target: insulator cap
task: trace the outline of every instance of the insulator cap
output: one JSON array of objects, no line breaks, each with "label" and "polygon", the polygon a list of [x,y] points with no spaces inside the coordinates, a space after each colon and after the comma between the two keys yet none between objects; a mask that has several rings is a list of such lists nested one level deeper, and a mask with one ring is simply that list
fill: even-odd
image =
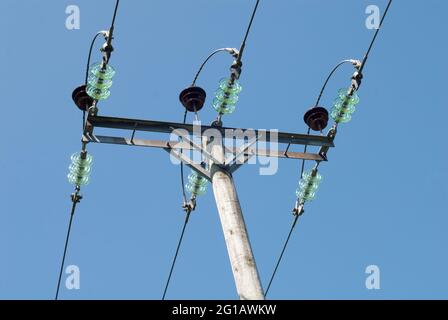
[{"label": "insulator cap", "polygon": [[304,120],[305,122],[308,126],[310,128],[314,131],[321,131],[325,129],[327,127],[329,118],[329,114],[327,110],[325,108],[321,107],[314,107],[307,111],[304,116]]},{"label": "insulator cap", "polygon": [[93,105],[94,101],[87,93],[86,89],[86,85],[82,85],[74,90],[72,94],[72,98],[74,102],[79,109],[83,111],[86,111]]},{"label": "insulator cap", "polygon": [[206,92],[202,88],[194,86],[192,86],[185,89],[181,92],[179,97],[180,101],[185,108],[190,112],[200,111],[203,107],[206,99]]}]

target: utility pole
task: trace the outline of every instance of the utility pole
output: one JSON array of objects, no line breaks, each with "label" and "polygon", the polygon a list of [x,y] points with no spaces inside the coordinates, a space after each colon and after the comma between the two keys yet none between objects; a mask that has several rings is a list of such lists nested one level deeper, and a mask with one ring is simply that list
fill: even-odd
[{"label": "utility pole", "polygon": [[[211,167],[211,175],[214,195],[222,226],[223,232],[234,277],[238,294],[241,300],[264,300],[264,295],[255,261],[249,239],[245,223],[237,193],[234,184],[232,176],[223,166],[213,163]],[[213,145],[211,153],[213,157],[223,164],[225,160],[225,153],[222,139]]]}]

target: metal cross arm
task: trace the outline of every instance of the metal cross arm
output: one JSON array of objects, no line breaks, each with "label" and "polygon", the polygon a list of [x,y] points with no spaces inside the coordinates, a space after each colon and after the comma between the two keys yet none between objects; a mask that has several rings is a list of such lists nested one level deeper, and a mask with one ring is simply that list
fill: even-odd
[{"label": "metal cross arm", "polygon": [[[196,124],[188,124],[147,120],[106,117],[89,115],[87,123],[88,128],[83,137],[83,143],[89,143],[112,144],[143,147],[161,148],[205,177],[210,180],[210,172],[191,160],[183,151],[195,151],[200,152],[202,157],[209,161],[227,167],[228,171],[232,173],[250,160],[253,156],[272,157],[292,159],[300,159],[320,162],[328,160],[323,152],[316,153],[296,152],[289,151],[289,146],[286,152],[272,149],[265,149],[253,147],[254,143],[261,141],[276,143],[303,144],[314,146],[318,146],[322,149],[327,150],[334,146],[332,136],[318,136],[262,130],[256,130],[236,128],[226,128],[211,126],[204,126]],[[190,139],[190,135],[202,138],[218,134],[235,139],[242,139],[251,137],[251,141],[238,148],[225,146],[225,153],[230,155],[230,160],[225,160],[221,164],[201,143],[197,143]],[[182,137],[181,141],[148,140],[135,138],[136,131],[174,134],[175,138]],[[94,128],[102,128],[128,130],[132,132],[129,138],[93,134]]]},{"label": "metal cross arm", "polygon": [[[105,128],[135,131],[139,131],[163,133],[171,133],[177,129],[182,129],[193,135],[198,133],[203,134],[210,130],[218,130],[225,136],[234,133],[236,137],[238,132],[245,132],[250,129],[243,129],[224,127],[218,127],[203,125],[184,124],[180,123],[145,120],[120,118],[89,115],[88,120],[88,126],[95,128]],[[256,136],[261,141],[275,142],[279,143],[305,145],[323,147],[335,147],[331,138],[324,136],[281,132],[277,132],[266,130],[253,130]],[[278,141],[272,141],[274,134]]]}]

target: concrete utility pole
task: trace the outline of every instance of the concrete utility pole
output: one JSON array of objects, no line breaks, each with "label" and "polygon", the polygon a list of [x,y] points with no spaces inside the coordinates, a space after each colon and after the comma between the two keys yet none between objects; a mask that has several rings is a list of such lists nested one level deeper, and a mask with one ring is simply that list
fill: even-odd
[{"label": "concrete utility pole", "polygon": [[[264,293],[261,285],[257,268],[248,236],[244,219],[238,197],[231,174],[221,165],[213,163],[211,166],[211,175],[214,195],[222,226],[225,240],[238,294],[241,300],[264,300]],[[217,143],[213,143],[211,155],[221,163],[225,163],[225,154],[222,139]]]}]

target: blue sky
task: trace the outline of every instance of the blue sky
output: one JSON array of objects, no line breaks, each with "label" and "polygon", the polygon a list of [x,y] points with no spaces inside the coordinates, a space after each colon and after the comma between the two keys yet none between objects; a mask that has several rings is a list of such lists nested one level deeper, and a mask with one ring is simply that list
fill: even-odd
[{"label": "blue sky", "polygon": [[[443,0],[411,1],[395,0],[366,69],[360,103],[352,121],[340,128],[335,147],[320,171],[324,179],[315,202],[310,203],[293,236],[270,293],[270,299],[387,299],[448,298],[447,217],[445,203],[448,193],[446,161],[446,80],[443,74],[447,70],[446,15],[448,4]],[[58,0],[39,1],[5,0],[0,2],[2,117],[2,178],[0,184],[0,299],[53,299],[69,214],[71,186],[66,179],[70,155],[79,150],[81,115],[71,101],[71,91],[83,82],[88,47],[95,32],[109,27],[114,1]],[[81,269],[81,290],[61,289],[61,299],[160,299],[183,220],[178,168],[170,163],[168,155],[160,150],[91,145],[94,164],[91,184],[83,189],[84,198],[76,214],[67,260]],[[225,119],[225,125],[304,132],[303,113],[312,105],[329,70],[343,58],[361,59],[374,32],[365,28],[365,8],[372,3],[384,8],[387,0],[262,0],[247,48],[241,80],[244,89],[235,113]],[[178,93],[190,83],[200,63],[212,50],[222,47],[239,47],[254,1],[220,0],[122,1],[116,27],[115,51],[111,63],[117,71],[111,97],[100,106],[100,114],[181,122],[183,109],[178,101]],[[261,278],[265,287],[291,222],[300,163],[285,159],[274,176],[259,176],[257,165],[246,166],[234,175]],[[211,187],[192,216],[167,297],[171,299],[233,299],[237,296]],[[228,75],[229,57],[221,54],[207,66],[198,83],[210,94],[200,119],[209,123],[216,114],[209,105],[220,78]],[[338,89],[348,85],[352,70],[345,66],[331,81],[321,103],[329,109]],[[374,264],[381,268],[381,290],[365,289],[365,267]],[[75,4],[81,9],[81,30],[65,29],[65,7]],[[96,49],[93,61],[101,59]]]}]

